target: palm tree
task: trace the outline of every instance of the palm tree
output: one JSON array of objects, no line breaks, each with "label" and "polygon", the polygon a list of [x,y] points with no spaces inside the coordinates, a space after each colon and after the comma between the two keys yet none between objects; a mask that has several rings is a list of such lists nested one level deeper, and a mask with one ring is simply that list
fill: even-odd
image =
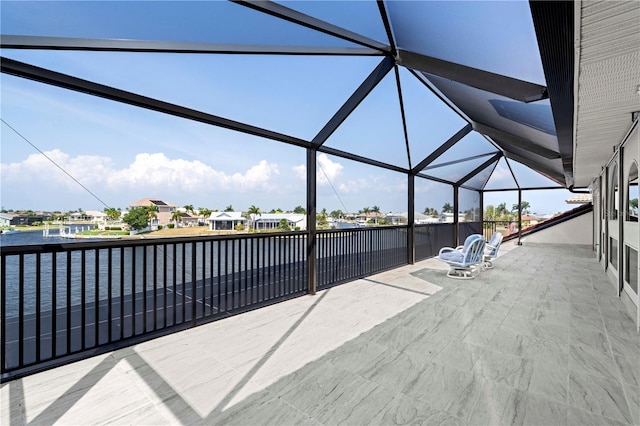
[{"label": "palm tree", "polygon": [[212,210],[211,210],[207,208],[199,208],[198,211],[199,211],[199,215],[202,216],[203,223],[212,213]]},{"label": "palm tree", "polygon": [[175,209],[172,213],[171,218],[172,221],[174,221],[176,228],[179,222],[182,220],[182,214],[180,211],[176,210]]},{"label": "palm tree", "polygon": [[120,210],[112,207],[106,207],[104,210],[105,214],[106,212],[107,217],[111,222],[115,222],[116,221],[120,218],[121,212]]},{"label": "palm tree", "polygon": [[255,229],[256,216],[261,216],[262,213],[259,207],[253,205],[252,204],[247,211],[247,213],[251,219],[252,221],[253,229]]},{"label": "palm tree", "polygon": [[442,213],[449,213],[453,212],[453,208],[450,203],[446,202],[443,206],[442,209]]},{"label": "palm tree", "polygon": [[500,217],[506,215],[508,212],[506,207],[506,203],[501,203],[496,207],[495,212],[496,216]]},{"label": "palm tree", "polygon": [[233,206],[232,205],[228,205],[224,210],[224,212],[233,212],[234,210]]},{"label": "palm tree", "polygon": [[375,205],[371,208],[371,212],[375,213],[374,219],[374,223],[377,224],[378,222],[378,216],[380,212],[380,210],[379,206]]},{"label": "palm tree", "polygon": [[157,213],[159,210],[158,206],[156,205],[152,205],[145,207],[146,210],[149,218],[149,222],[150,224],[153,219],[157,218]]},{"label": "palm tree", "polygon": [[192,214],[194,213],[194,209],[193,205],[185,205],[183,207],[188,214],[190,212]]}]

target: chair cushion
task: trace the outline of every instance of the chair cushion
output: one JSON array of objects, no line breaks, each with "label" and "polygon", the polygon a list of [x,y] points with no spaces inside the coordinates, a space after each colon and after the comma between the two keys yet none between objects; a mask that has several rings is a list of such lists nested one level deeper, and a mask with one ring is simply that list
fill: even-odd
[{"label": "chair cushion", "polygon": [[464,254],[458,251],[450,251],[452,252],[447,252],[443,253],[439,256],[442,260],[456,262],[462,262],[464,259]]}]

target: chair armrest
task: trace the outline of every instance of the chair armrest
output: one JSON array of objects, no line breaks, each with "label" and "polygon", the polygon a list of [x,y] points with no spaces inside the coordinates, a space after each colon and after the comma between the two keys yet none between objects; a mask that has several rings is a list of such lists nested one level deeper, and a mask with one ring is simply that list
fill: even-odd
[{"label": "chair armrest", "polygon": [[438,254],[438,256],[439,256],[444,253],[456,251],[459,251],[455,248],[448,247],[445,247],[441,248]]}]

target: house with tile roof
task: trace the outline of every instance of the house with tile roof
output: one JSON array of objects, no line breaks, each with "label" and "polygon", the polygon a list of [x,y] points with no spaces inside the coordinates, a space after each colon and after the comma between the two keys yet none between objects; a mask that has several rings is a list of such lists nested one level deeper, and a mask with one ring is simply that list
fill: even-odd
[{"label": "house with tile roof", "polygon": [[150,225],[152,229],[160,225],[164,226],[172,222],[172,218],[173,212],[177,209],[176,205],[157,198],[145,198],[129,204],[128,207],[133,208],[155,206],[158,208],[157,217],[151,221]]}]

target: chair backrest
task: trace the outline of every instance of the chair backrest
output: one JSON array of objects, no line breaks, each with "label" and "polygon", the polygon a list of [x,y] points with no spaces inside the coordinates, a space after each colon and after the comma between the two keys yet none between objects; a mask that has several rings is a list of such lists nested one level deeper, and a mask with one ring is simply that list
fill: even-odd
[{"label": "chair backrest", "polygon": [[487,243],[486,248],[487,246],[487,251],[485,254],[491,257],[495,257],[497,254],[500,246],[503,239],[503,235],[499,232],[495,232]]},{"label": "chair backrest", "polygon": [[[479,235],[475,235],[474,239],[470,241],[468,248],[464,252],[464,264],[476,264],[481,262],[484,252],[485,244],[485,240],[483,236]],[[470,237],[465,240],[465,248],[467,241]]]},{"label": "chair backrest", "polygon": [[483,238],[482,235],[478,234],[473,234],[468,236],[465,240],[462,250],[463,253],[466,253],[471,245],[475,240],[479,238]]}]

